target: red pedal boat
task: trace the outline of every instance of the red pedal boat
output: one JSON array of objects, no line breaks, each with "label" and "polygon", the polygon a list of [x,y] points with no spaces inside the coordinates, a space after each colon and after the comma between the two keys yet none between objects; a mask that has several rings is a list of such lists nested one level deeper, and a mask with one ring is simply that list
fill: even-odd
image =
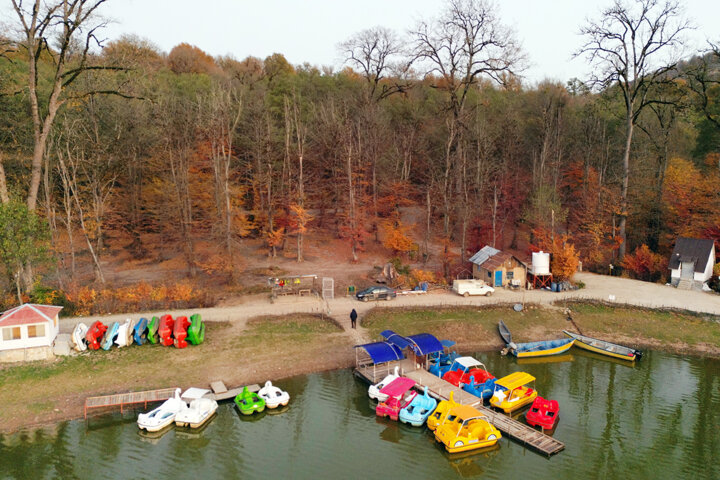
[{"label": "red pedal boat", "polygon": [[542,427],[543,429],[552,430],[556,425],[559,418],[559,403],[555,400],[547,400],[538,396],[535,399],[530,408],[526,414],[526,420],[529,425]]},{"label": "red pedal boat", "polygon": [[160,325],[158,329],[159,343],[165,346],[169,346],[173,344],[172,332],[173,330],[174,321],[171,315],[167,314],[161,317],[160,321]]},{"label": "red pedal boat", "polygon": [[186,348],[188,344],[186,340],[187,336],[187,330],[191,323],[186,316],[180,316],[175,319],[173,328],[174,346],[177,348]]},{"label": "red pedal boat", "polygon": [[92,323],[86,334],[85,338],[87,342],[89,349],[94,350],[98,350],[100,347],[100,343],[108,327],[99,321],[94,321],[96,322]]},{"label": "red pedal boat", "polygon": [[471,383],[471,375],[477,384],[481,384],[495,377],[487,371],[485,365],[472,357],[457,357],[448,371],[442,377],[442,379],[456,386],[466,385]]}]

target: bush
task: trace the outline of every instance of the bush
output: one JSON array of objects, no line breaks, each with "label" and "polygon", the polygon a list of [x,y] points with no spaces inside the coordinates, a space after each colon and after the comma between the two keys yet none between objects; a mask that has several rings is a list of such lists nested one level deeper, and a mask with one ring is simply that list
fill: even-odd
[{"label": "bush", "polygon": [[665,257],[653,252],[644,244],[634,250],[632,254],[626,255],[621,265],[631,273],[635,278],[646,281],[656,281],[660,280],[667,267],[667,260]]}]

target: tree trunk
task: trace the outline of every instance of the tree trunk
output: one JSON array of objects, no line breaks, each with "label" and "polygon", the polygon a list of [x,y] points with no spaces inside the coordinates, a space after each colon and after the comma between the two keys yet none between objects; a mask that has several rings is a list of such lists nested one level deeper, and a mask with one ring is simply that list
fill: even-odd
[{"label": "tree trunk", "polygon": [[357,233],[355,195],[352,176],[353,175],[352,168],[352,148],[348,148],[346,156],[347,158],[346,166],[347,170],[348,186],[348,191],[349,211],[348,211],[351,234],[351,251],[353,264],[358,262],[357,245]]},{"label": "tree trunk", "polygon": [[0,152],[0,202],[3,204],[9,204],[9,198],[6,181],[6,177],[4,169],[3,162],[2,152]]},{"label": "tree trunk", "polygon": [[634,123],[632,119],[632,115],[628,114],[626,119],[627,135],[623,158],[622,183],[619,228],[619,234],[621,241],[618,252],[618,262],[622,262],[626,252],[627,244],[626,228],[628,212],[628,202],[629,170],[629,163]]}]

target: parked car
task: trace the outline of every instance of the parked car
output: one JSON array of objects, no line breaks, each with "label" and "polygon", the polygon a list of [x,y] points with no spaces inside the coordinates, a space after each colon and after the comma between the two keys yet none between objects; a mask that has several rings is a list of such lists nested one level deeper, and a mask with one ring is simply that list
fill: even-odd
[{"label": "parked car", "polygon": [[460,295],[462,295],[466,297],[470,295],[479,295],[490,296],[495,291],[493,287],[487,285],[484,281],[471,279],[467,280],[453,280],[453,291]]},{"label": "parked car", "polygon": [[381,299],[390,300],[397,295],[395,290],[386,286],[373,286],[365,289],[357,293],[356,296],[357,299],[362,301],[377,300]]}]

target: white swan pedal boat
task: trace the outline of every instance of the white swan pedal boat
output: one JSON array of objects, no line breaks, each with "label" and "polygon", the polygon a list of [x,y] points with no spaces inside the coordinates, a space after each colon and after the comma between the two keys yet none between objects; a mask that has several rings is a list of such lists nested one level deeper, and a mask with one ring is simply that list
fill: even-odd
[{"label": "white swan pedal boat", "polygon": [[288,404],[290,397],[288,393],[275,386],[273,386],[271,381],[266,381],[265,385],[258,392],[258,396],[264,400],[267,408],[274,409],[281,405],[285,406]]},{"label": "white swan pedal boat", "polygon": [[180,396],[181,391],[178,387],[175,392],[175,395],[153,410],[147,413],[142,413],[138,415],[137,423],[139,428],[147,430],[149,432],[157,432],[174,423],[177,414],[187,409],[188,405]]},{"label": "white swan pedal boat", "polygon": [[393,374],[388,375],[380,382],[374,385],[370,385],[368,389],[368,394],[370,398],[375,399],[381,402],[387,401],[388,395],[379,392],[386,386],[399,377],[399,368],[400,367],[396,366]]},{"label": "white swan pedal boat", "polygon": [[175,418],[175,425],[182,427],[198,428],[202,426],[211,418],[218,408],[218,404],[215,400],[208,398],[199,398],[191,401],[188,408],[178,413]]}]

